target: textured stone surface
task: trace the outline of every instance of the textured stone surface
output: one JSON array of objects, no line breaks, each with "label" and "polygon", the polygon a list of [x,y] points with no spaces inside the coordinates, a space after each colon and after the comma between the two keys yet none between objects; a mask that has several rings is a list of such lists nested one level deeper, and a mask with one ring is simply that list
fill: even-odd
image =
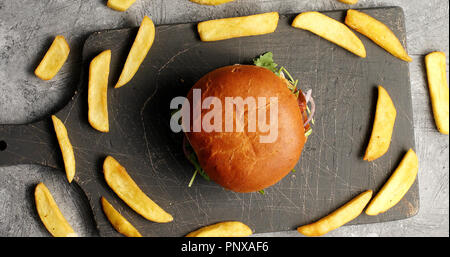
[{"label": "textured stone surface", "polygon": [[[345,9],[349,7],[334,0],[301,1],[297,0],[237,0],[231,3],[215,7],[197,5],[185,0],[139,0],[125,13],[116,12],[106,7],[106,1],[62,0],[24,1],[2,0],[0,4],[0,124],[14,123],[19,124],[34,121],[61,107],[71,96],[80,71],[68,71],[63,68],[52,81],[44,82],[36,78],[32,73],[38,62],[56,34],[63,34],[71,46],[72,53],[68,61],[76,63],[80,62],[81,45],[88,34],[94,31],[107,29],[137,26],[144,15],[150,16],[156,24],[164,24],[192,22],[213,18],[236,16],[276,10],[281,13],[291,13],[312,10],[326,10]],[[416,0],[405,1],[397,0],[360,0],[355,8],[398,5],[405,10],[408,50],[414,60],[410,65],[414,118],[416,149],[420,161],[419,182],[421,202],[420,213],[409,219],[386,223],[343,227],[328,234],[330,236],[449,236],[449,137],[438,133],[434,124],[428,92],[424,67],[424,54],[434,50],[444,51],[448,59],[449,49],[449,8],[447,0],[432,0],[428,1]],[[88,205],[76,185],[66,185],[63,172],[49,168],[27,165],[10,167],[0,167],[0,236],[49,236],[36,216],[32,199],[34,185],[39,181],[49,181],[49,187],[68,220],[81,235],[91,236],[96,234]],[[298,236],[297,231],[265,234],[260,235],[291,236]]]}]

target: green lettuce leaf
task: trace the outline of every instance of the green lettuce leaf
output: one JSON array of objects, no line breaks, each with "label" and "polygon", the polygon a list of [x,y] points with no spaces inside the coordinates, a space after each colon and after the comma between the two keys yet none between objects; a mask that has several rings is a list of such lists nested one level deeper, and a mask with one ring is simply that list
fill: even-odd
[{"label": "green lettuce leaf", "polygon": [[270,70],[276,74],[277,75],[279,75],[279,71],[277,68],[278,64],[276,64],[273,60],[273,54],[272,52],[268,52],[264,54],[253,60],[254,64],[255,65],[257,66],[266,68]]}]

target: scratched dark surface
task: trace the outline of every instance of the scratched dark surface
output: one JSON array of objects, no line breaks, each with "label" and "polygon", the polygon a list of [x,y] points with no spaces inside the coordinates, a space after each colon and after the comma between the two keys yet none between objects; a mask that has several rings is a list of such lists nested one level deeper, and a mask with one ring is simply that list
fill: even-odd
[{"label": "scratched dark surface", "polygon": [[[101,236],[117,236],[101,211],[99,199],[103,194],[132,223],[146,236],[181,236],[201,226],[225,220],[240,220],[252,227],[256,233],[289,230],[323,216],[366,189],[378,190],[398,164],[404,153],[415,146],[408,64],[395,58],[358,33],[366,48],[368,58],[362,59],[308,32],[289,27],[294,15],[282,16],[276,32],[268,35],[235,39],[211,43],[200,43],[193,24],[158,26],[155,42],[148,56],[131,82],[120,89],[109,88],[108,96],[110,124],[110,132],[106,134],[95,131],[87,122],[87,82],[86,69],[94,56],[106,49],[112,49],[110,85],[116,81],[137,29],[112,30],[94,33],[86,40],[83,51],[83,71],[78,89],[71,102],[56,115],[65,122],[74,148],[77,165],[76,183],[84,190],[91,205]],[[197,178],[192,187],[187,186],[194,170],[184,158],[181,149],[181,135],[172,133],[169,127],[170,114],[169,103],[174,96],[184,96],[193,84],[204,74],[218,67],[238,63],[249,63],[254,57],[272,50],[276,62],[288,68],[291,74],[300,80],[301,89],[312,89],[317,108],[314,127],[295,172],[290,174],[279,183],[265,191],[265,196],[258,193],[240,194],[224,190],[212,182]],[[0,126],[0,135],[7,140],[8,148],[0,154],[0,165],[35,163],[57,168],[64,167],[49,118],[32,124]],[[117,197],[104,182],[101,166],[106,155],[111,155],[126,167],[131,176],[152,199],[174,216],[174,222],[167,224],[159,224],[148,221],[136,214]],[[370,164],[361,159],[370,135],[377,95],[376,86],[380,84],[385,87],[396,105],[398,113],[391,147],[386,155]],[[407,218],[416,214],[420,205],[417,180],[401,202],[384,214],[373,217],[362,215],[350,224],[373,223]],[[399,7],[364,10],[388,25],[405,45],[404,15]],[[342,21],[345,14],[339,10],[325,14]]]}]

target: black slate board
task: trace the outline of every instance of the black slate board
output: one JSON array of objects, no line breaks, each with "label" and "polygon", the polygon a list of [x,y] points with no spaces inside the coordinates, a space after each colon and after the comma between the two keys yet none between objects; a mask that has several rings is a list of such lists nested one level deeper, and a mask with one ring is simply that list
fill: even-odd
[{"label": "black slate board", "polygon": [[[158,26],[155,42],[147,57],[131,82],[120,89],[113,88],[136,33],[136,28],[95,32],[86,40],[83,51],[83,72],[81,81],[72,100],[56,115],[64,121],[74,148],[77,164],[75,180],[85,192],[90,202],[101,236],[114,236],[118,235],[105,218],[100,206],[100,196],[105,196],[144,236],[182,236],[202,226],[225,220],[240,220],[252,227],[256,233],[289,230],[322,217],[366,189],[378,190],[395,168],[406,151],[415,145],[408,64],[392,56],[363,36],[358,34],[367,49],[367,58],[363,59],[309,32],[292,28],[290,24],[296,15],[281,15],[277,31],[273,34],[208,43],[201,42],[196,32],[196,24],[186,24]],[[207,72],[225,65],[251,63],[252,58],[271,50],[276,62],[288,68],[292,75],[300,80],[301,89],[312,89],[317,108],[313,130],[294,173],[290,174],[277,184],[265,190],[265,194],[253,193],[244,194],[227,191],[215,184],[198,177],[191,188],[187,186],[194,170],[181,153],[182,135],[171,132],[169,125],[170,116],[169,101],[176,96],[185,96],[192,85]],[[50,118],[32,124],[0,126],[0,141],[6,142],[6,149],[0,152],[0,165],[36,163],[62,169],[63,165]],[[174,222],[167,224],[158,224],[146,220],[131,210],[109,189],[104,180],[101,166],[107,154],[115,157],[149,196],[163,208],[174,216]],[[95,131],[87,122],[87,69],[91,59],[105,49],[112,49],[110,86],[108,93],[110,126],[110,132],[106,134]],[[383,85],[392,97],[398,112],[392,143],[387,154],[372,163],[363,161],[362,157],[370,135],[377,95],[376,85]],[[417,180],[405,197],[386,213],[373,217],[363,214],[350,224],[356,224],[389,221],[410,217],[418,213],[419,203],[418,185]],[[406,46],[403,10],[399,6],[363,10],[367,13],[387,24]],[[332,11],[325,14],[344,21],[345,11]]]}]

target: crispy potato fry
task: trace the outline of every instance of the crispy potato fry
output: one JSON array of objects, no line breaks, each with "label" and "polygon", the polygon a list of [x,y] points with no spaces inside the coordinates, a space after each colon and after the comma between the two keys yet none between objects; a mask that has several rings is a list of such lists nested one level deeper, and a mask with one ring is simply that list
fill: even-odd
[{"label": "crispy potato fry", "polygon": [[449,89],[446,74],[446,58],[445,53],[441,52],[432,52],[425,57],[425,61],[427,73],[430,95],[435,122],[438,129],[442,134],[449,134]]},{"label": "crispy potato fry", "polygon": [[170,214],[166,212],[146,195],[138,186],[129,175],[124,167],[119,164],[113,157],[109,156],[104,160],[103,169],[106,182],[111,188],[128,206],[148,220],[160,223],[172,222],[173,218]]},{"label": "crispy potato fry", "polygon": [[70,51],[70,48],[64,37],[60,35],[55,37],[53,42],[43,58],[38,66],[34,72],[36,76],[43,80],[49,80],[53,78],[58,72],[61,68],[67,59]]},{"label": "crispy potato fry", "polygon": [[296,28],[307,30],[327,40],[332,42],[353,53],[363,58],[367,57],[366,56],[366,51],[364,46],[361,40],[346,26],[342,23],[327,16],[318,12],[306,12],[298,15],[294,20],[292,26]]},{"label": "crispy potato fry", "polygon": [[370,139],[363,159],[368,161],[372,161],[377,159],[382,156],[388,151],[390,144],[395,123],[396,115],[397,114],[396,109],[388,93],[382,86],[378,86],[378,97],[374,122]]},{"label": "crispy potato fry", "polygon": [[74,177],[76,170],[76,165],[74,153],[73,148],[68,136],[67,130],[65,126],[60,119],[59,119],[54,115],[51,116],[53,123],[54,127],[60,148],[61,150],[68,182],[71,183]]},{"label": "crispy potato fry", "polygon": [[107,5],[109,7],[117,11],[121,11],[122,12],[127,10],[136,0],[108,0]]},{"label": "crispy potato fry", "polygon": [[279,14],[276,12],[269,12],[271,13],[266,13],[240,17],[228,18],[205,21],[199,23],[197,29],[202,41],[215,41],[247,36],[252,36],[266,34],[274,32],[278,26]]},{"label": "crispy potato fry", "polygon": [[368,215],[377,215],[386,211],[397,204],[403,197],[408,191],[414,182],[416,178],[418,171],[418,167],[419,165],[417,156],[411,148],[405,155],[399,165],[387,181],[369,204],[365,212]]},{"label": "crispy potato fry", "polygon": [[147,55],[154,41],[155,35],[155,28],[154,24],[150,18],[145,15],[140,26],[133,44],[130,50],[123,68],[118,81],[114,88],[121,87],[130,81],[136,73],[138,71],[139,67]]},{"label": "crispy potato fry", "polygon": [[234,1],[235,0],[190,0],[190,1],[198,4],[207,5],[218,5]]},{"label": "crispy potato fry", "polygon": [[345,19],[345,23],[351,28],[364,35],[370,39],[378,45],[396,57],[408,62],[412,62],[412,59],[403,47],[399,40],[395,35],[386,25],[370,16],[362,12],[349,9]]},{"label": "crispy potato fry", "polygon": [[35,201],[38,214],[41,220],[48,231],[55,237],[76,237],[77,235],[62,214],[47,187],[41,182],[36,186],[35,191]]},{"label": "crispy potato fry", "polygon": [[92,127],[101,132],[109,132],[108,108],[107,103],[107,93],[109,72],[110,68],[111,52],[110,50],[105,50],[93,59],[90,64],[89,70],[88,93],[88,120]]},{"label": "crispy potato fry", "polygon": [[344,205],[327,216],[313,223],[306,225],[298,227],[297,230],[300,233],[306,236],[320,236],[325,234],[342,226],[351,221],[360,215],[371,198],[373,193],[373,190],[367,190],[351,200]]},{"label": "crispy potato fry", "polygon": [[354,4],[358,3],[358,0],[337,0],[339,1],[346,4]]},{"label": "crispy potato fry", "polygon": [[103,210],[107,218],[115,229],[120,233],[128,237],[142,237],[142,236],[137,229],[122,216],[104,197],[101,197],[101,202]]},{"label": "crispy potato fry", "polygon": [[252,230],[248,226],[241,222],[235,221],[229,221],[225,222],[222,222],[207,226],[201,228],[186,235],[186,237],[243,237],[252,235]]}]

